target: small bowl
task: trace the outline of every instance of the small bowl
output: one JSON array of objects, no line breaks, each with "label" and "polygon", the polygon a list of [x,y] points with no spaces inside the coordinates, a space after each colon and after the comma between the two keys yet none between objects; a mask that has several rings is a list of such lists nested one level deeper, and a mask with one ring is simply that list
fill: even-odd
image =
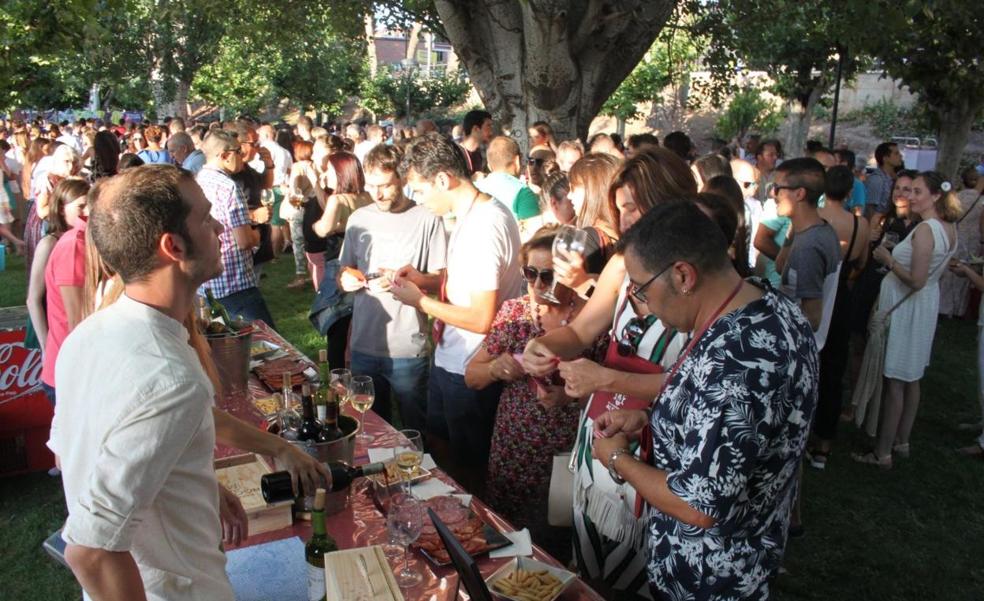
[{"label": "small bowl", "polygon": [[553,601],[563,594],[577,578],[572,572],[526,557],[514,557],[484,580],[491,593],[496,597],[513,601],[525,601],[517,597],[513,597],[496,591],[493,587],[496,581],[507,576],[519,569],[530,571],[537,571],[544,570],[561,581],[561,587],[554,596],[545,599],[542,601]]}]

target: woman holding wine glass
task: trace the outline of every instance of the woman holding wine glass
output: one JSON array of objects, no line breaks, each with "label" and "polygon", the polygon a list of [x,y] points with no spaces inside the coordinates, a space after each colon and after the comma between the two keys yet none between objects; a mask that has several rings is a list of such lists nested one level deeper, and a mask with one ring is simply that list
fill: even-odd
[{"label": "woman holding wine glass", "polygon": [[[622,256],[617,254],[607,263],[583,309],[569,324],[544,333],[527,344],[521,361],[526,371],[535,377],[546,377],[558,370],[565,381],[565,395],[590,397],[580,419],[574,445],[574,522],[578,569],[595,589],[610,597],[623,590],[649,599],[645,574],[646,554],[644,540],[645,516],[637,511],[634,491],[614,482],[600,462],[591,459],[594,421],[618,395],[623,407],[649,407],[662,387],[665,370],[672,367],[687,338],[648,314],[644,288],[632,295]],[[660,203],[695,196],[698,190],[689,167],[677,155],[644,150],[625,162],[613,182],[608,194],[622,233],[627,230],[644,214]],[[600,363],[577,357],[601,335],[609,339],[608,353]],[[616,557],[632,558],[626,567]],[[639,588],[628,586],[635,581]]]},{"label": "woman holding wine glass", "polygon": [[[580,405],[577,398],[566,395],[561,381],[555,377],[536,379],[529,377],[516,359],[531,339],[569,323],[584,305],[584,300],[562,285],[554,288],[551,250],[556,244],[559,226],[545,226],[520,248],[523,275],[527,283],[527,295],[503,303],[484,342],[465,370],[465,384],[474,389],[483,389],[499,381],[506,383],[501,394],[492,437],[488,478],[488,498],[491,505],[519,527],[530,527],[535,539],[553,553],[569,553],[570,533],[550,528],[547,522],[547,502],[553,455],[568,451],[573,445]],[[603,336],[580,354],[584,357],[600,358],[604,340]],[[557,302],[548,300],[546,295],[553,288]]]}]

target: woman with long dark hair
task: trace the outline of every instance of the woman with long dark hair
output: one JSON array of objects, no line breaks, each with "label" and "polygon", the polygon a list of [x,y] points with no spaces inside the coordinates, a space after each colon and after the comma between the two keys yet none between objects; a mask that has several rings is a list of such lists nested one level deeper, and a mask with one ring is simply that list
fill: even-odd
[{"label": "woman with long dark hair", "polygon": [[99,179],[116,175],[118,171],[118,167],[121,148],[118,140],[115,134],[105,130],[96,132],[92,149],[92,160],[91,179],[93,182]]}]

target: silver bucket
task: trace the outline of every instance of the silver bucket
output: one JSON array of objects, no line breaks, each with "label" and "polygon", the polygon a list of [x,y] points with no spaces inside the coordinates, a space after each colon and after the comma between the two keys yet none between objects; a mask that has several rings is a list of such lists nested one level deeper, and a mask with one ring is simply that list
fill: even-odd
[{"label": "silver bucket", "polygon": [[[289,442],[322,463],[335,462],[343,462],[351,466],[354,459],[355,439],[359,426],[359,421],[355,418],[345,415],[339,415],[338,424],[344,435],[341,439],[325,443],[316,443],[292,441]],[[330,492],[326,495],[325,515],[331,515],[339,512],[346,508],[350,487],[342,491]],[[312,494],[298,501],[298,510],[309,511],[313,508],[314,495]],[[279,461],[275,462],[278,470],[287,469]]]},{"label": "silver bucket", "polygon": [[245,393],[248,389],[252,327],[248,327],[238,333],[230,335],[214,336],[206,336],[224,394],[235,393]]}]

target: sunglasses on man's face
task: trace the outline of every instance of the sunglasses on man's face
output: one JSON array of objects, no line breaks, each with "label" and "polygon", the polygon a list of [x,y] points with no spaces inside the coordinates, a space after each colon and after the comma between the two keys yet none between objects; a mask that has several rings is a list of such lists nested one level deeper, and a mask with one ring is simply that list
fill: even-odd
[{"label": "sunglasses on man's face", "polygon": [[546,160],[542,158],[528,157],[527,159],[529,164],[538,167],[543,165],[545,161]]},{"label": "sunglasses on man's face", "polygon": [[522,267],[523,278],[530,284],[533,284],[539,278],[544,285],[549,286],[553,283],[554,273],[553,269],[547,269],[539,270],[533,267],[527,266]]}]

